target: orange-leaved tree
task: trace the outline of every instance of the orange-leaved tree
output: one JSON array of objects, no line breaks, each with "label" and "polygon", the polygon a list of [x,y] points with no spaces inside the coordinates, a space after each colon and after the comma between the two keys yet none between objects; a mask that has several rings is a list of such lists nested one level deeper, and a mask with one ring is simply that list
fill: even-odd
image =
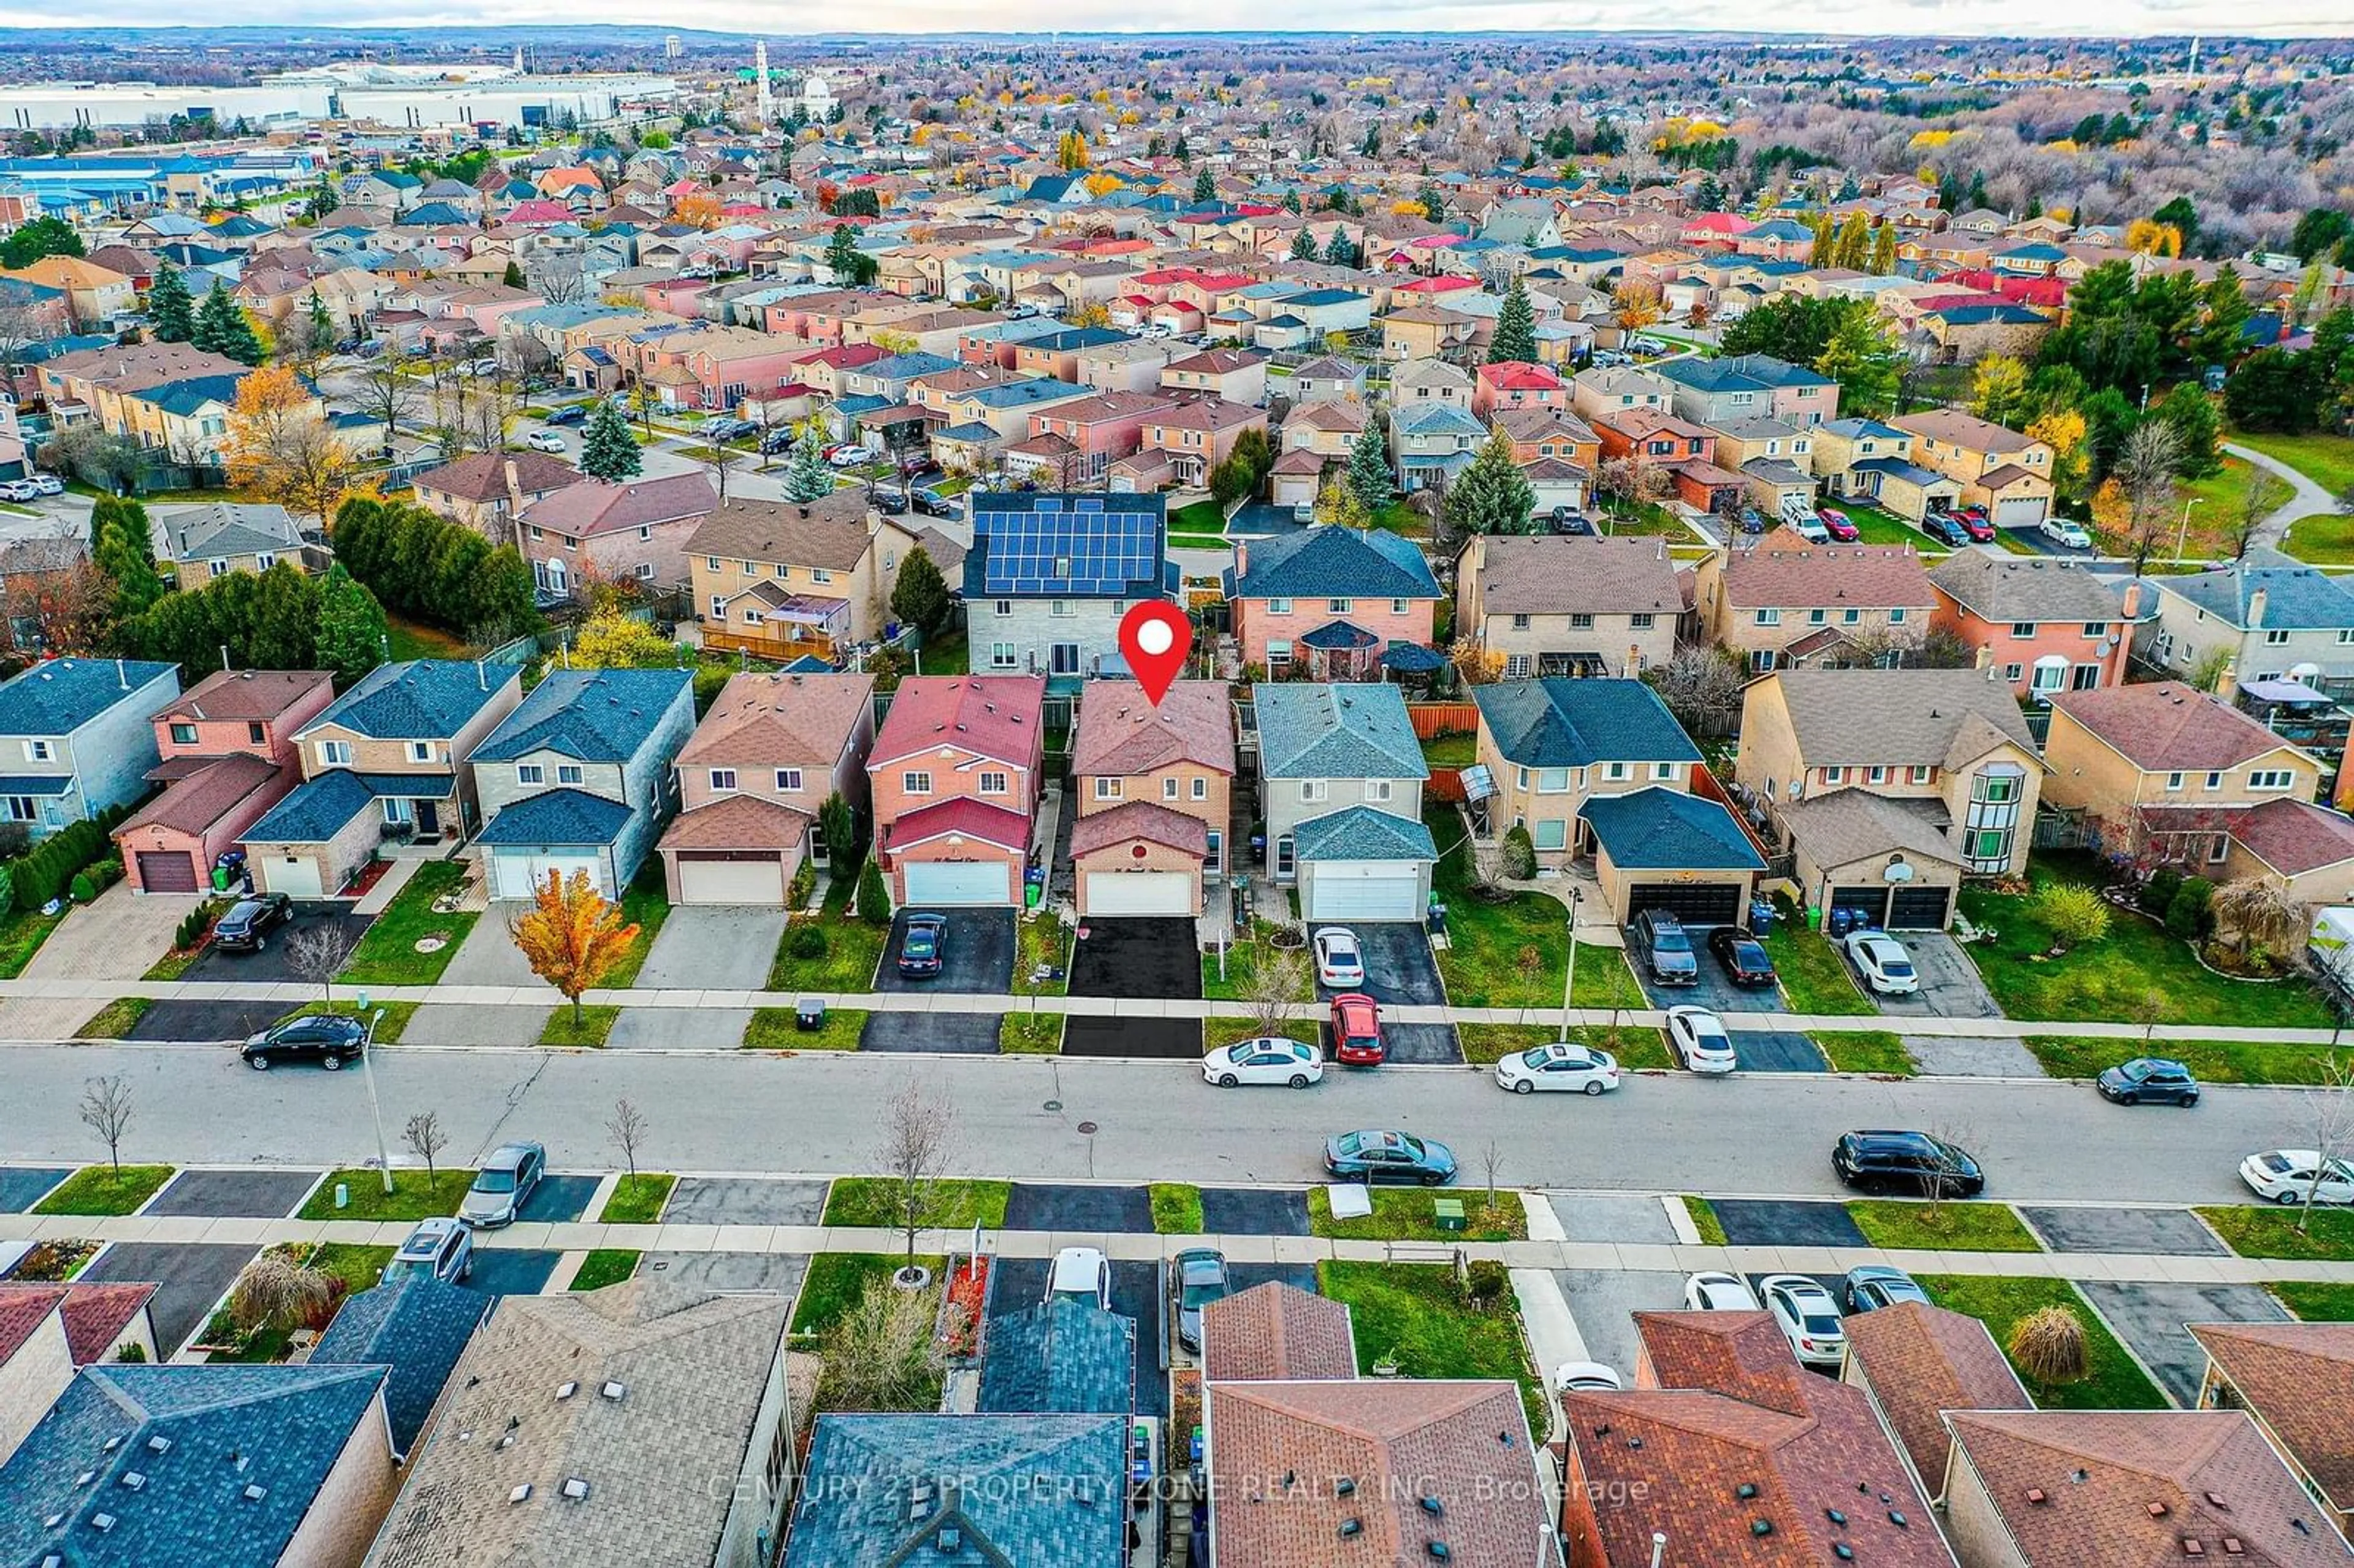
[{"label": "orange-leaved tree", "polygon": [[544,883],[535,888],[534,907],[510,919],[510,935],[525,956],[533,972],[557,989],[573,1005],[575,1023],[579,1021],[582,993],[598,986],[639,935],[640,926],[626,921],[618,906],[602,897],[585,872],[575,871],[568,879],[551,868]]},{"label": "orange-leaved tree", "polygon": [[239,381],[221,450],[230,483],[257,493],[301,514],[323,519],[343,498],[355,464],[326,419],[321,400],[285,366],[273,366],[253,370]]}]

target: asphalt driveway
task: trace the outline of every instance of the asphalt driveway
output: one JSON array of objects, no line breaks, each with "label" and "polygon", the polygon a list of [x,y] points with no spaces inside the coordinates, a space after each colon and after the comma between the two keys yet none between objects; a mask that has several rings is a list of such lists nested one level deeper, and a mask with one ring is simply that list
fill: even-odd
[{"label": "asphalt driveway", "polygon": [[1294,1190],[1204,1188],[1200,1190],[1204,1234],[1214,1235],[1307,1235],[1310,1234],[1306,1192]]},{"label": "asphalt driveway", "polygon": [[689,1176],[678,1180],[662,1216],[663,1223],[756,1225],[815,1225],[821,1224],[829,1186],[825,1181],[798,1181],[748,1178],[707,1178]]},{"label": "asphalt driveway", "polygon": [[467,1287],[485,1296],[535,1295],[543,1291],[563,1256],[560,1251],[478,1245],[473,1254],[471,1276],[465,1282]]},{"label": "asphalt driveway", "polygon": [[182,1217],[281,1219],[287,1217],[302,1202],[323,1171],[185,1170],[174,1178],[147,1206],[145,1214]]},{"label": "asphalt driveway", "polygon": [[208,1043],[223,1041],[242,1041],[294,1010],[285,1002],[260,1000],[211,999],[198,1001],[160,1000],[154,1001],[125,1038],[146,1043]]},{"label": "asphalt driveway", "polygon": [[[1443,1005],[1446,998],[1436,959],[1424,927],[1416,922],[1370,922],[1339,927],[1356,936],[1363,956],[1366,980],[1359,989],[1384,1005]],[[1328,1000],[1338,991],[1319,982],[1318,999]],[[1308,959],[1313,965],[1312,945]]]},{"label": "asphalt driveway", "polygon": [[2195,1322],[2271,1322],[2289,1320],[2290,1314],[2262,1287],[2248,1285],[2084,1281],[2077,1287],[2153,1375],[2169,1397],[2184,1408],[2195,1407],[2207,1358],[2184,1325]]},{"label": "asphalt driveway", "polygon": [[2179,1255],[2228,1255],[2229,1250],[2195,1213],[2186,1210],[2063,1206],[2020,1206],[2017,1211],[2051,1250],[2061,1253]]},{"label": "asphalt driveway", "polygon": [[979,993],[999,995],[1008,993],[1016,949],[1015,912],[1009,909],[941,909],[949,926],[941,974],[927,980],[907,980],[897,973],[897,962],[909,913],[925,912],[902,910],[895,916],[875,984],[878,991]]},{"label": "asphalt driveway", "polygon": [[297,982],[317,983],[315,978],[296,972],[292,963],[289,938],[302,932],[328,926],[339,927],[354,946],[375,920],[375,916],[351,914],[348,902],[305,902],[297,903],[293,920],[266,933],[266,946],[259,952],[231,952],[210,947],[191,964],[183,978],[191,980],[263,983]]},{"label": "asphalt driveway", "polygon": [[1076,995],[1139,999],[1198,999],[1202,992],[1202,970],[1195,922],[1189,917],[1087,919],[1079,923],[1069,979],[1069,991]]},{"label": "asphalt driveway", "polygon": [[1891,934],[1908,950],[1922,984],[1919,992],[1903,996],[1882,996],[1863,988],[1884,1015],[1996,1019],[2003,1016],[1973,962],[1950,936],[1941,932],[1906,931]]},{"label": "asphalt driveway", "polygon": [[626,1007],[617,1016],[606,1040],[606,1049],[734,1049],[740,1044],[753,1015],[750,1008],[678,1007]]},{"label": "asphalt driveway", "polygon": [[[1704,932],[1694,932],[1697,964],[1695,982],[1683,986],[1662,986],[1651,980],[1647,963],[1629,963],[1648,1001],[1655,1007],[1698,1006],[1725,1016],[1781,1011],[1787,1006],[1778,987],[1744,988],[1734,984],[1716,958],[1706,948]],[[1822,1073],[1829,1070],[1827,1059],[1808,1036],[1797,1031],[1739,1030],[1733,1034],[1740,1067],[1752,1071]]]},{"label": "asphalt driveway", "polygon": [[1678,1234],[1660,1200],[1656,1196],[1596,1192],[1552,1192],[1547,1199],[1569,1242],[1584,1243],[1674,1244]]},{"label": "asphalt driveway", "polygon": [[1015,1182],[1011,1188],[1003,1229],[1072,1234],[1098,1233],[1151,1234],[1154,1229],[1148,1189],[1140,1186],[1125,1186]]},{"label": "asphalt driveway", "polygon": [[[1159,1264],[1114,1260],[1112,1264],[1113,1311],[1131,1319],[1138,1326],[1136,1340],[1135,1396],[1137,1414],[1164,1418],[1168,1412],[1168,1378],[1161,1364],[1159,1327],[1161,1282]],[[1050,1259],[999,1257],[993,1266],[997,1276],[989,1293],[989,1314],[992,1319],[1032,1307],[1043,1298],[1051,1266]]]},{"label": "asphalt driveway", "polygon": [[1200,1020],[1075,1016],[1066,1018],[1061,1054],[1067,1056],[1148,1058],[1169,1060],[1198,1060],[1203,1053],[1203,1033]]},{"label": "asphalt driveway", "polygon": [[71,1168],[8,1166],[0,1168],[0,1213],[20,1213],[27,1212],[46,1194],[73,1173]]},{"label": "asphalt driveway", "polygon": [[550,1175],[543,1179],[523,1205],[519,1217],[524,1223],[568,1223],[580,1220],[599,1184],[599,1177],[586,1175]]},{"label": "asphalt driveway", "polygon": [[859,1050],[878,1053],[984,1054],[998,1053],[1002,1013],[992,1012],[871,1012],[861,1034]]},{"label": "asphalt driveway", "polygon": [[646,1254],[639,1271],[679,1284],[721,1293],[771,1293],[790,1298],[797,1294],[805,1277],[810,1259],[805,1255],[732,1252],[658,1252]]},{"label": "asphalt driveway", "polygon": [[1719,1199],[1711,1199],[1711,1204],[1724,1231],[1728,1245],[1863,1247],[1869,1245],[1844,1204],[1834,1202]]},{"label": "asphalt driveway", "polygon": [[543,1027],[555,1010],[554,1005],[429,1002],[419,1007],[402,1033],[403,1044],[442,1046],[506,1045],[518,1046],[536,1044]]},{"label": "asphalt driveway", "polygon": [[[1587,1359],[1607,1364],[1631,1383],[1641,1344],[1631,1318],[1636,1311],[1681,1310],[1684,1276],[1671,1270],[1559,1270],[1554,1274],[1585,1347]],[[1542,1369],[1549,1379],[1553,1367]]]},{"label": "asphalt driveway", "polygon": [[[1452,1024],[1405,1024],[1384,1022],[1382,1030],[1387,1062],[1402,1065],[1461,1065],[1464,1061],[1458,1033]],[[1330,1054],[1329,1040],[1325,1048]]]},{"label": "asphalt driveway", "polygon": [[634,985],[641,989],[714,990],[758,990],[764,987],[787,921],[787,911],[778,906],[683,906],[673,908],[655,938]]},{"label": "asphalt driveway", "polygon": [[110,1245],[78,1278],[83,1282],[153,1282],[158,1287],[150,1306],[159,1348],[166,1361],[203,1326],[256,1251],[250,1247],[212,1244],[117,1243]]}]

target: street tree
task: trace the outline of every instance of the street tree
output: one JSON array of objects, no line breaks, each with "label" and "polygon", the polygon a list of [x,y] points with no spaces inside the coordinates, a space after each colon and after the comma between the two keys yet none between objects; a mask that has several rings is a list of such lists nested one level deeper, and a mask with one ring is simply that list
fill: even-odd
[{"label": "street tree", "polygon": [[955,1112],[949,1099],[920,1081],[909,1081],[885,1104],[879,1137],[873,1157],[885,1185],[889,1215],[904,1238],[907,1270],[913,1271],[917,1236],[938,1222],[947,1208],[942,1181],[952,1159],[956,1130]]},{"label": "street tree", "polygon": [[87,1079],[79,1109],[80,1120],[106,1146],[114,1182],[121,1184],[120,1146],[133,1121],[135,1108],[132,1084],[127,1076],[118,1074]]},{"label": "street tree", "polygon": [[624,1157],[628,1182],[634,1187],[638,1175],[637,1157],[646,1139],[649,1130],[647,1119],[630,1099],[623,1097],[617,1100],[613,1116],[604,1124],[616,1150]]},{"label": "street tree", "polygon": [[305,925],[289,935],[286,941],[286,962],[298,978],[323,985],[323,1001],[333,1006],[333,982],[351,957],[356,942],[348,925],[332,918]]},{"label": "street tree", "polygon": [[412,1114],[407,1118],[403,1130],[403,1144],[428,1168],[429,1190],[438,1186],[437,1157],[449,1142],[448,1135],[440,1123],[437,1112],[429,1109]]},{"label": "street tree", "polygon": [[2309,1147],[2316,1151],[2314,1172],[2302,1197],[2296,1229],[2300,1235],[2308,1234],[2321,1179],[2354,1152],[2354,1066],[2333,1053],[2322,1059],[2317,1086],[2305,1092]]},{"label": "street tree", "polygon": [[509,919],[510,935],[524,954],[533,972],[554,987],[572,1005],[575,1026],[581,1021],[581,995],[603,980],[639,936],[641,928],[599,893],[585,872],[575,871],[568,879],[551,868],[544,883],[535,886],[532,908]]},{"label": "street tree", "polygon": [[1258,1037],[1282,1036],[1288,1030],[1292,1004],[1312,998],[1306,960],[1300,948],[1278,947],[1262,939],[1253,942],[1251,975],[1244,991],[1254,1034]]}]

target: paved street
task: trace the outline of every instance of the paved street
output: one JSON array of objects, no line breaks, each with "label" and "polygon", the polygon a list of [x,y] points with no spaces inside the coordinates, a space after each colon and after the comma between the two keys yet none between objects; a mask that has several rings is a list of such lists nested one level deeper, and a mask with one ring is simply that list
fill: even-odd
[{"label": "paved street", "polygon": [[[1485,1070],[1399,1069],[1334,1076],[1314,1091],[1213,1092],[1190,1065],[1049,1058],[899,1059],[862,1054],[558,1053],[484,1045],[461,1050],[393,1049],[377,1054],[376,1076],[388,1139],[414,1111],[435,1109],[452,1136],[446,1163],[465,1163],[503,1135],[543,1139],[556,1168],[597,1169],[615,1162],[604,1126],[623,1096],[643,1109],[652,1131],[639,1161],[652,1168],[832,1174],[874,1169],[878,1106],[910,1079],[935,1084],[960,1106],[960,1172],[1026,1179],[1159,1179],[1209,1183],[1312,1181],[1322,1139],[1335,1129],[1396,1123],[1454,1144],[1468,1171],[1490,1138],[1502,1152],[1500,1178],[1514,1186],[1823,1195],[1834,1191],[1826,1152],[1838,1132],[1865,1127],[1919,1127],[1951,1135],[1977,1151],[1991,1174],[1990,1195],[2007,1200],[2169,1203],[2245,1201],[2233,1170],[2247,1151],[2294,1142],[2308,1114],[2295,1091],[2213,1087],[2191,1114],[2109,1107],[2081,1085],[1999,1081],[1875,1081],[1861,1077],[1638,1075],[1609,1097],[1503,1096]],[[375,1151],[362,1074],[249,1073],[218,1046],[14,1046],[1,1057],[11,1096],[0,1160],[77,1162],[103,1155],[76,1115],[85,1080],[102,1072],[129,1076],[138,1103],[122,1157],[194,1162],[355,1163]]]}]

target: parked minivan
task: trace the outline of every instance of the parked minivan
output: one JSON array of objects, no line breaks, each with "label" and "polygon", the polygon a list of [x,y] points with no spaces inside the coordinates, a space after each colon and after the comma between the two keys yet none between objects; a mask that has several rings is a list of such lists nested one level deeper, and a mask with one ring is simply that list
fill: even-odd
[{"label": "parked minivan", "polygon": [[1698,976],[1697,959],[1688,934],[1675,916],[1659,909],[1648,909],[1638,915],[1630,928],[1631,938],[1647,964],[1653,982],[1661,985],[1695,985]]}]

